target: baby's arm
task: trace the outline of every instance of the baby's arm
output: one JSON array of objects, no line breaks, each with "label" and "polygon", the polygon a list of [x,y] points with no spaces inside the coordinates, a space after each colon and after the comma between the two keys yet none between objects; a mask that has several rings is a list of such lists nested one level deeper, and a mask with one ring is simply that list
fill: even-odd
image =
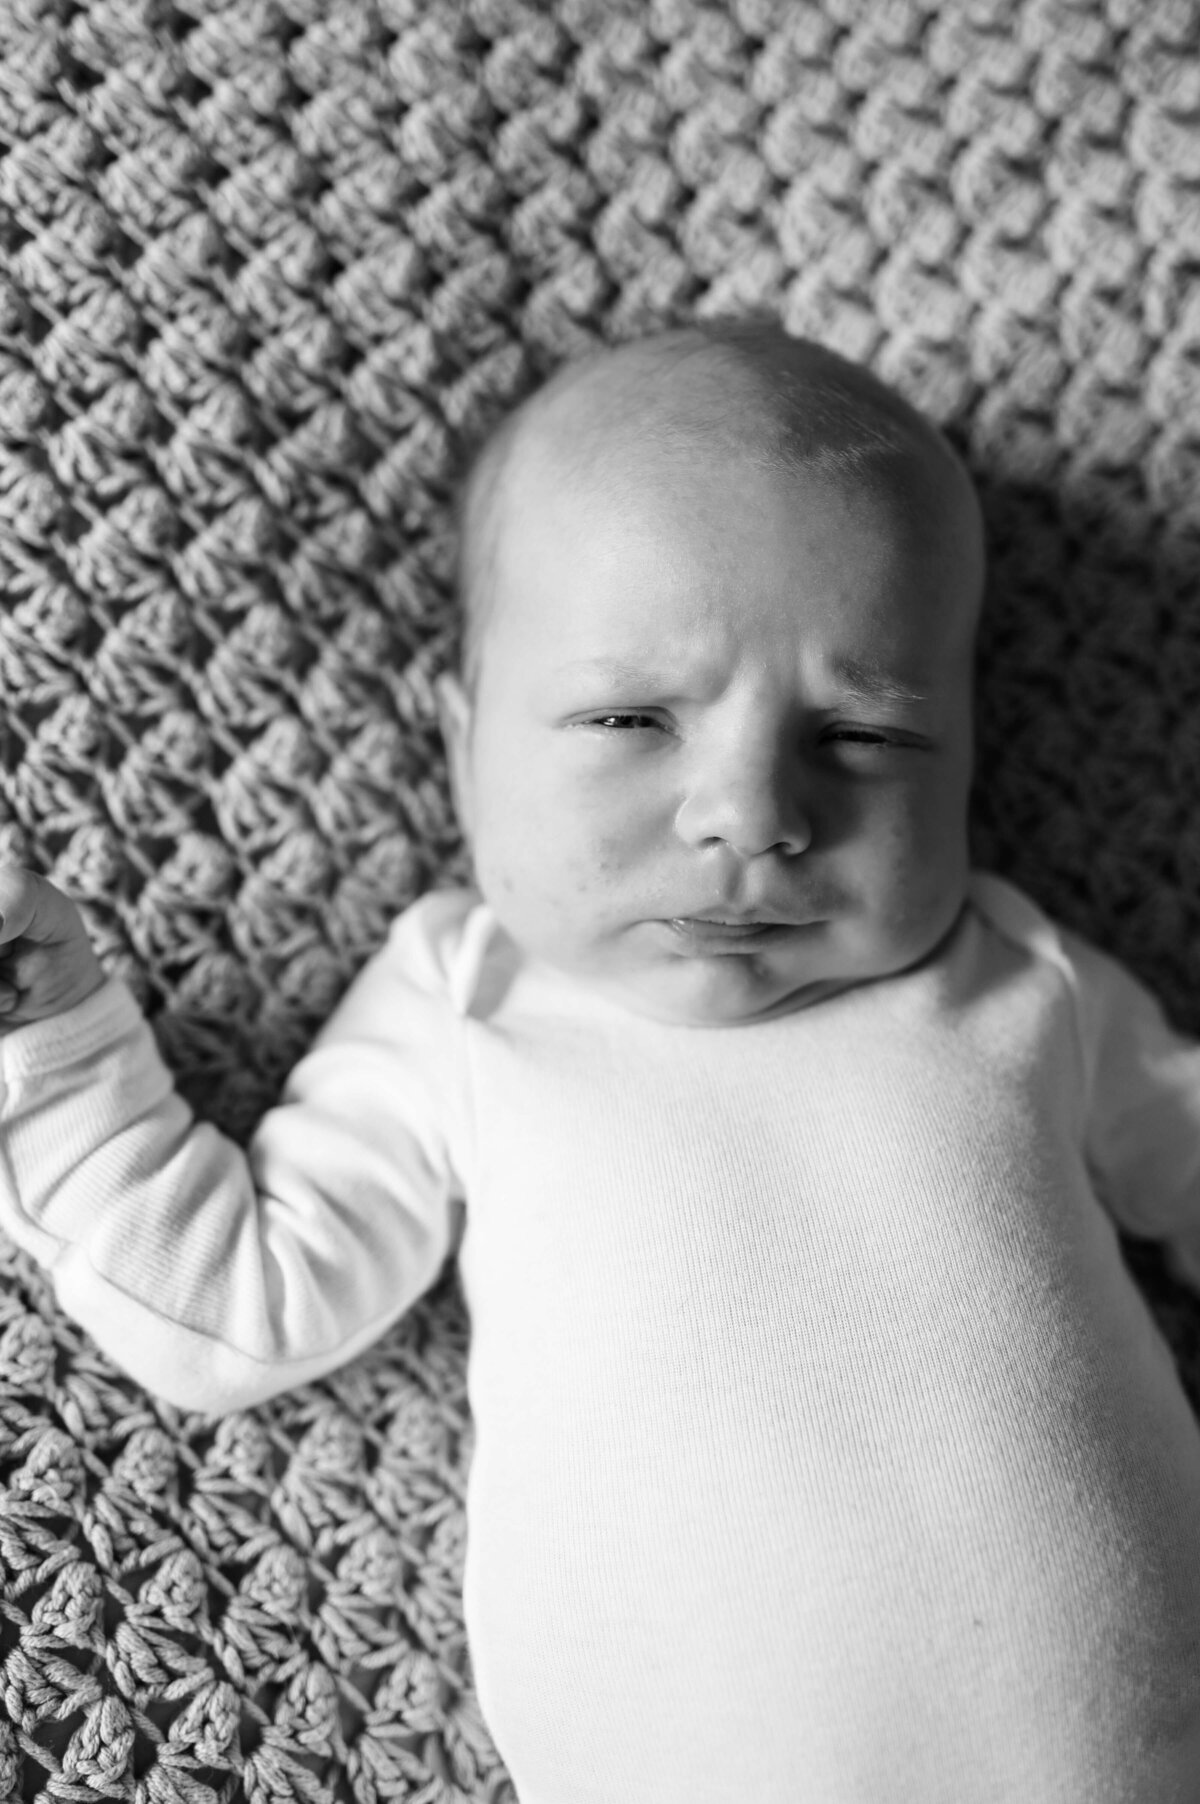
[{"label": "baby's arm", "polygon": [[366,968],[288,1082],[280,1105],[266,1114],[246,1154],[209,1124],[198,1123],[179,1095],[128,989],[103,976],[74,907],[45,881],[0,872],[0,906],[6,905],[7,978],[18,994],[4,1011],[0,1042],[0,1226],[49,1268],[60,1302],[118,1362],[151,1390],[185,1407],[217,1411],[248,1404],[319,1375],[367,1346],[433,1282],[452,1242],[458,1203],[445,1130],[445,1010],[408,972],[393,940]]}]

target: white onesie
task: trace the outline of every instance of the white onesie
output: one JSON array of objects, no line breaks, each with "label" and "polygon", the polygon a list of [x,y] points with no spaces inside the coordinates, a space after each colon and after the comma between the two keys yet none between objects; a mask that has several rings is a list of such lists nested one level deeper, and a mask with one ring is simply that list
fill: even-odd
[{"label": "white onesie", "polygon": [[180,1101],[128,992],[115,981],[68,1014],[0,1039],[0,1225],[51,1268],[60,1301],[145,1386],[186,1406],[219,1412],[327,1372],[365,1346],[429,1286],[456,1244],[473,1327],[468,1386],[478,1434],[469,1490],[465,1607],[480,1702],[523,1804],[1196,1804],[1200,1797],[1200,1435],[1166,1348],[1122,1262],[1113,1223],[1172,1242],[1179,1270],[1200,1277],[1200,1050],[1174,1036],[1141,986],[997,879],[977,877],[955,933],[922,966],[761,1023],[705,1029],[654,1022],[521,955],[472,891],[433,891],[404,913],[306,1056],[244,1155]]}]

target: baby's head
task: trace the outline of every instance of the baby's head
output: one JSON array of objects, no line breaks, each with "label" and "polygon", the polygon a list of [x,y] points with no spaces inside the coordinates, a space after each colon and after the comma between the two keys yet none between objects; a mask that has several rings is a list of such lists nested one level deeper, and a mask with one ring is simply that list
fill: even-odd
[{"label": "baby's head", "polygon": [[[971,769],[973,644],[984,570],[978,506],[967,474],[938,431],[866,372],[773,326],[745,323],[674,330],[569,364],[509,418],[484,449],[468,480],[463,511],[464,676],[440,678],[438,693],[458,812],[481,891],[501,924],[526,954],[643,1013],[672,1023],[720,1026],[756,1021],[914,964],[940,943],[961,909],[967,868],[966,812]],[[758,933],[695,925],[697,915],[770,923]]]}]

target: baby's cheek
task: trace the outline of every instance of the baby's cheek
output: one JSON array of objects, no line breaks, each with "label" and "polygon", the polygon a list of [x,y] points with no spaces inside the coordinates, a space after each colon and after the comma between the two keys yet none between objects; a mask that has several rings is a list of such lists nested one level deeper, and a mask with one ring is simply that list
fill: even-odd
[{"label": "baby's cheek", "polygon": [[538,832],[535,822],[520,813],[509,813],[505,818],[487,818],[476,835],[474,858],[477,881],[486,898],[496,906],[520,902],[538,889],[541,868],[545,863],[544,836]]},{"label": "baby's cheek", "polygon": [[627,888],[654,867],[656,850],[661,856],[661,847],[649,833],[635,831],[631,824],[619,828],[594,832],[583,858],[577,861],[576,868],[582,879],[592,891],[610,895]]},{"label": "baby's cheek", "polygon": [[484,896],[492,905],[502,910],[518,892],[518,886],[505,863],[490,855],[486,844],[477,842],[474,854],[474,866],[477,885]]},{"label": "baby's cheek", "polygon": [[923,830],[912,834],[898,859],[892,877],[893,913],[898,933],[919,945],[922,940],[939,937],[957,914],[965,888],[967,865],[965,834],[954,821],[942,820],[922,823]]}]

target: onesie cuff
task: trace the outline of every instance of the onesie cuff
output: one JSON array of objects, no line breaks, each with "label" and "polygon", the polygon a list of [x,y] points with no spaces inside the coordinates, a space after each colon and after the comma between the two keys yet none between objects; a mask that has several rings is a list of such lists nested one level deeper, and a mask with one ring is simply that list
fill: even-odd
[{"label": "onesie cuff", "polygon": [[111,977],[89,997],[58,1015],[22,1026],[0,1036],[0,1078],[7,1085],[83,1060],[108,1047],[145,1021],[137,1003],[124,981]]}]

